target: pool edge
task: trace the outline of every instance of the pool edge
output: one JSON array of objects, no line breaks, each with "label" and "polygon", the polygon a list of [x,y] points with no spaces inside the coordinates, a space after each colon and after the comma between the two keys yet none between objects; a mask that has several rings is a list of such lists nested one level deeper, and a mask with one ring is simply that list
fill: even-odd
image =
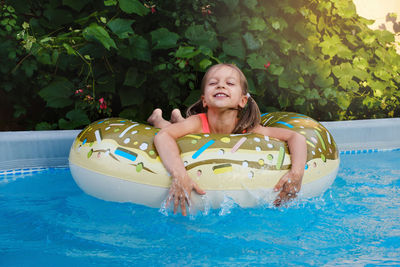
[{"label": "pool edge", "polygon": [[[30,131],[0,132],[0,170],[7,170],[17,168],[50,167],[64,166],[68,165],[68,157],[70,148],[75,138],[79,134],[80,130],[59,130],[55,131]],[[400,148],[400,139],[398,136],[400,132],[400,118],[394,118],[392,119],[380,119],[364,120],[321,122],[332,134],[336,142],[341,153],[349,153],[354,154],[396,149]]]}]

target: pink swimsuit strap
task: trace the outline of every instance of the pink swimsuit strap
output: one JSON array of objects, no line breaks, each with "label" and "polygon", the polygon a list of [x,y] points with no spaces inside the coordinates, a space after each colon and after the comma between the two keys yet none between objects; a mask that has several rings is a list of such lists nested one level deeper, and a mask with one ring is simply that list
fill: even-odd
[{"label": "pink swimsuit strap", "polygon": [[198,114],[202,122],[202,129],[203,133],[210,133],[210,131],[208,121],[206,114],[207,113],[200,113]]}]

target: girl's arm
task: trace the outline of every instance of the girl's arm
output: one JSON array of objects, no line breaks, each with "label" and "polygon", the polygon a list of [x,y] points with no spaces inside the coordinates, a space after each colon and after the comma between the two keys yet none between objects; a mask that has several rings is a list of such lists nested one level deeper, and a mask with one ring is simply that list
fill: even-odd
[{"label": "girl's arm", "polygon": [[170,201],[174,201],[174,212],[175,214],[179,204],[180,203],[182,214],[186,217],[186,203],[189,205],[190,196],[193,189],[199,194],[206,194],[189,176],[181,158],[179,148],[176,142],[178,138],[191,133],[201,133],[202,131],[200,118],[197,116],[192,116],[181,122],[174,123],[158,132],[154,139],[154,144],[165,167],[172,177],[172,181],[167,202],[167,207]]},{"label": "girl's arm", "polygon": [[306,140],[304,136],[294,131],[282,128],[274,127],[264,127],[260,125],[253,129],[252,132],[260,134],[281,140],[287,142],[291,157],[291,162],[292,166],[289,172],[284,175],[281,178],[275,186],[273,191],[280,191],[279,195],[274,202],[275,205],[278,206],[292,198],[295,198],[301,187],[302,180],[307,157],[307,151]]}]

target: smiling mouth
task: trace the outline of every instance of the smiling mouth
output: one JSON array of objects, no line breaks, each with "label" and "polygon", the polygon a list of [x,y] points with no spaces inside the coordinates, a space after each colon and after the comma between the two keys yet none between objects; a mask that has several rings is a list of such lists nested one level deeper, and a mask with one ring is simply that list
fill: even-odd
[{"label": "smiling mouth", "polygon": [[218,93],[213,96],[215,97],[229,97],[227,94],[223,93]]}]

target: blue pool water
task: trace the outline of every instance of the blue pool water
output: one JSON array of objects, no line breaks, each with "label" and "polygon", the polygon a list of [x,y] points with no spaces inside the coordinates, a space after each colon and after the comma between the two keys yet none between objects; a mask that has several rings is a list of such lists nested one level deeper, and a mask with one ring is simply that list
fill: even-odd
[{"label": "blue pool water", "polygon": [[284,208],[263,207],[243,209],[233,205],[187,218],[177,215],[164,216],[159,210],[128,203],[115,203],[99,200],[85,194],[76,186],[67,168],[42,170],[32,174],[9,174],[0,176],[0,266],[105,266],[202,265],[206,266],[225,265],[245,266],[250,265],[276,265],[329,266],[346,265],[351,266],[400,265],[400,151],[390,151],[341,156],[342,161],[338,176],[331,188],[322,196],[306,201],[296,202]]}]

